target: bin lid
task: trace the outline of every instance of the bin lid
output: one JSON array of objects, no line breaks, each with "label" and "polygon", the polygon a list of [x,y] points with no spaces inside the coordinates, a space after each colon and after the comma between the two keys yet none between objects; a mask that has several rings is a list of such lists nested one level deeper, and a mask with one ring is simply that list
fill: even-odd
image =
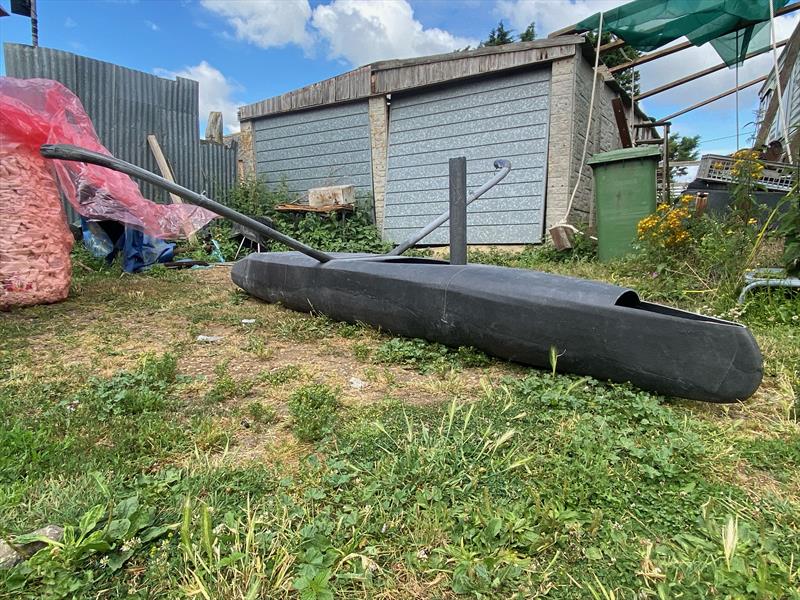
[{"label": "bin lid", "polygon": [[662,154],[662,148],[659,146],[648,145],[632,148],[626,148],[593,154],[587,162],[587,164],[592,165],[603,164],[618,161],[654,158],[660,158]]}]

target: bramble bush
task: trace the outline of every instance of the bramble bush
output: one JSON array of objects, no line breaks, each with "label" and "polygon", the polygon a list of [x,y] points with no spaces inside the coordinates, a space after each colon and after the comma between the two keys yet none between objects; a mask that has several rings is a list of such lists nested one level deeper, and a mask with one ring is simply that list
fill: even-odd
[{"label": "bramble bush", "polygon": [[[258,178],[250,178],[239,183],[227,196],[224,204],[246,215],[270,217],[279,231],[321,250],[331,252],[385,252],[391,247],[381,240],[380,233],[372,222],[370,197],[360,197],[353,213],[340,217],[336,213],[326,214],[308,213],[302,216],[276,211],[275,207],[280,204],[293,203],[298,197],[289,191],[285,185],[270,186]],[[208,231],[221,245],[226,259],[232,259],[237,245],[229,240],[232,231],[230,222],[222,219],[213,222]],[[279,243],[271,243],[264,249],[277,251],[284,249]]]}]

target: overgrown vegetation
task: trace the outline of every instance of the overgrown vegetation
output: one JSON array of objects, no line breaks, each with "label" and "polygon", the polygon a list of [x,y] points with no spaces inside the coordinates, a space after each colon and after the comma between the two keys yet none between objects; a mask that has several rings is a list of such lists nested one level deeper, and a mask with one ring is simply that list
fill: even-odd
[{"label": "overgrown vegetation", "polygon": [[[296,214],[277,211],[275,207],[281,204],[294,203],[298,198],[281,185],[270,186],[255,177],[240,182],[225,199],[225,204],[238,211],[249,216],[266,217],[272,220],[276,229],[309,245],[330,252],[386,252],[390,247],[382,241],[379,233],[373,224],[371,198],[359,197],[355,212],[343,215],[336,213],[326,214],[310,213],[300,216]],[[228,221],[218,221],[210,227],[209,234],[222,245],[225,258],[231,261],[237,249],[236,244],[230,240],[232,230]],[[261,248],[267,250],[285,250],[281,245],[273,242],[266,242]],[[200,254],[208,253],[208,248],[200,250]]]}]

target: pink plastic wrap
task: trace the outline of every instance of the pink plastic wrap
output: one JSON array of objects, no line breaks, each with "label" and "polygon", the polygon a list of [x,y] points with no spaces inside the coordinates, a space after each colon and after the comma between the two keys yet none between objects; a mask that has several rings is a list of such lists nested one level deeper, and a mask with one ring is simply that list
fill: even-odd
[{"label": "pink plastic wrap", "polygon": [[[52,163],[59,183],[68,200],[80,214],[90,219],[113,220],[130,225],[152,236],[164,239],[173,239],[190,235],[217,216],[210,211],[188,204],[161,205],[145,199],[141,194],[137,185],[129,176],[95,165],[66,161],[41,159],[43,165]],[[58,82],[44,79],[20,79],[0,77],[0,152],[8,153],[16,150],[38,154],[41,144],[71,144],[108,155],[112,155],[99,141],[93,126],[80,101],[71,91]]]}]

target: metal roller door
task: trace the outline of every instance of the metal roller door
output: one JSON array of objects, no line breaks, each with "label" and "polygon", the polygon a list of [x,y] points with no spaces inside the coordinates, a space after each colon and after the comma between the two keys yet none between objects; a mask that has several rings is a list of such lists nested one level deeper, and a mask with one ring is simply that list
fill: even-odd
[{"label": "metal roller door", "polygon": [[370,130],[367,101],[272,116],[256,120],[254,124],[254,134],[256,161],[256,173],[272,184],[285,183],[291,192],[303,193],[311,188],[332,185],[353,184],[358,191],[372,194],[372,180]]},{"label": "metal roller door", "polygon": [[[468,208],[468,244],[512,244],[541,242],[543,232],[549,110],[550,69],[547,67],[498,77],[484,78],[420,93],[393,96],[391,100],[384,235],[387,240],[398,242],[448,208],[448,158],[466,155],[468,190],[474,190],[494,173],[494,159],[505,158],[512,162],[513,169],[505,180]],[[446,244],[450,238],[446,224],[425,238],[422,243]]]}]

